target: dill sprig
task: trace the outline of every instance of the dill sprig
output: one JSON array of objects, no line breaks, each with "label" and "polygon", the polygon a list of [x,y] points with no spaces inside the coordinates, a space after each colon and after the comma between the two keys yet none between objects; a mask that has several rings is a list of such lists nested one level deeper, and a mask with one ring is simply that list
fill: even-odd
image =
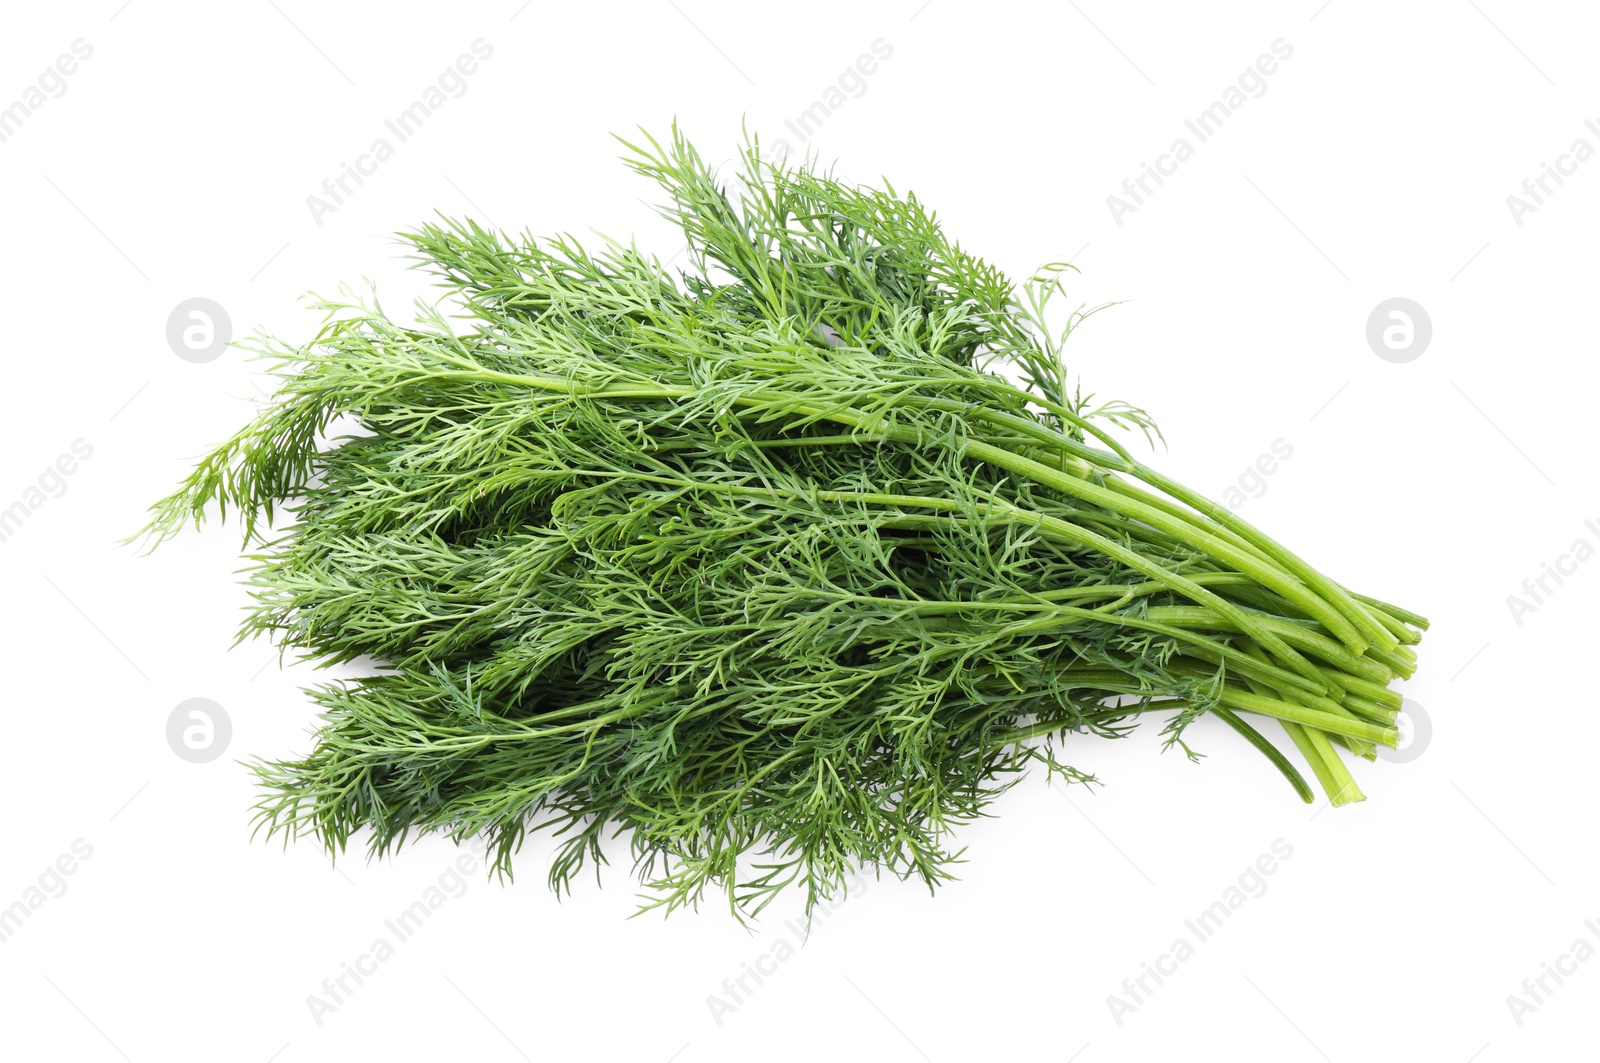
[{"label": "dill sprig", "polygon": [[325,324],[306,345],[255,341],[279,379],[270,403],[152,510],[155,541],[232,507],[247,537],[252,604],[240,629],[322,664],[376,660],[382,670],[308,691],[323,713],[310,753],[294,761],[258,761],[257,825],[269,835],[313,836],[336,855],[358,834],[379,855],[417,834],[483,835],[504,875],[529,831],[548,829],[560,839],[548,878],[559,892],[625,834],[650,908],[695,905],[712,890],[747,917],[792,885],[813,905],[840,892],[863,863],[936,886],[962,857],[950,839],[1033,764],[1073,782],[1094,782],[1059,756],[1071,735],[1124,736],[1148,713],[1164,714],[1166,744],[1182,748],[1191,722],[1211,713],[1264,754],[1308,802],[1313,793],[1296,767],[1246,719],[1277,719],[1335,805],[1362,798],[1336,746],[1362,757],[1397,741],[1395,680],[1412,674],[1423,618],[1345,589],[1247,522],[1138,461],[1112,430],[1157,431],[1143,410],[1082,395],[1069,381],[1062,344],[1099,306],[1050,322],[1067,266],[1053,263],[1021,286],[951,241],[916,196],[840,182],[811,165],[770,164],[747,138],[740,194],[731,197],[676,127],[670,140],[623,141],[629,166],[659,184],[693,255],[677,275],[633,245],[513,237],[445,217],[401,237],[450,294],[403,324],[354,291],[318,303]]}]

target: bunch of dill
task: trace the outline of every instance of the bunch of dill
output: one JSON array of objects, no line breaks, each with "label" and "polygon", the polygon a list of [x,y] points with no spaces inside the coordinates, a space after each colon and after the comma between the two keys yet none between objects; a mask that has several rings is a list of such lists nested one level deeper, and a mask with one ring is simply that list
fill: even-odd
[{"label": "bunch of dill", "polygon": [[263,786],[257,821],[269,834],[313,835],[336,854],[360,831],[378,855],[415,833],[484,834],[503,873],[529,831],[548,827],[560,840],[549,874],[558,891],[625,833],[650,907],[695,904],[711,889],[748,915],[794,884],[815,905],[868,863],[936,885],[959,857],[948,838],[1034,762],[1071,780],[1089,780],[1057,757],[1069,733],[1123,736],[1147,713],[1164,713],[1169,745],[1202,713],[1224,720],[1312,800],[1302,775],[1245,717],[1276,718],[1334,804],[1361,798],[1338,749],[1363,757],[1397,741],[1395,679],[1412,674],[1422,617],[1345,589],[1233,514],[1138,462],[1107,429],[1154,430],[1141,410],[1070,395],[1060,344],[1092,309],[1046,323],[1064,266],[1048,267],[1021,288],[950,240],[915,196],[837,182],[811,165],[770,164],[746,141],[742,190],[732,197],[675,127],[670,140],[627,144],[629,166],[660,183],[694,256],[678,276],[632,246],[514,238],[448,219],[404,235],[464,320],[427,305],[406,325],[355,295],[321,303],[327,323],[308,345],[255,344],[281,378],[272,401],[153,510],[156,539],[233,506],[251,545],[252,606],[241,629],[323,663],[378,661],[375,674],[312,689],[323,723],[303,759],[254,764]]}]

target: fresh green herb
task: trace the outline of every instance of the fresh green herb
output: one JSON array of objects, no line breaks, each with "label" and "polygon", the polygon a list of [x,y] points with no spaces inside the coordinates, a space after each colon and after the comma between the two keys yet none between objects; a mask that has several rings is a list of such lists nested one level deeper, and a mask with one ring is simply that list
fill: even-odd
[{"label": "fresh green herb", "polygon": [[377,673],[312,689],[323,723],[304,759],[260,763],[259,825],[269,834],[313,835],[337,855],[359,831],[378,855],[416,834],[485,835],[504,874],[528,832],[547,827],[560,838],[549,879],[559,892],[625,832],[650,907],[673,909],[719,891],[739,914],[755,914],[791,884],[812,904],[839,891],[862,863],[938,884],[960,857],[949,838],[1033,763],[1070,781],[1094,781],[1060,757],[1074,733],[1122,737],[1149,713],[1166,714],[1165,739],[1191,755],[1186,728],[1212,714],[1261,751],[1308,802],[1311,787],[1249,720],[1277,719],[1334,804],[1362,799],[1338,749],[1366,757],[1397,742],[1395,679],[1411,676],[1422,617],[1346,589],[1237,516],[1143,464],[1111,430],[1156,431],[1140,409],[1087,399],[1070,384],[1061,344],[1097,307],[1049,323],[1068,266],[1052,264],[1021,287],[953,242],[915,196],[838,182],[811,166],[771,165],[746,141],[742,193],[731,198],[677,129],[668,143],[627,144],[629,165],[660,184],[694,254],[680,276],[631,246],[514,238],[448,219],[404,235],[463,320],[427,304],[405,325],[353,294],[322,303],[327,323],[308,345],[254,344],[282,377],[271,403],[152,511],[155,539],[235,507],[251,547],[253,606],[241,628],[322,663],[379,661]]}]

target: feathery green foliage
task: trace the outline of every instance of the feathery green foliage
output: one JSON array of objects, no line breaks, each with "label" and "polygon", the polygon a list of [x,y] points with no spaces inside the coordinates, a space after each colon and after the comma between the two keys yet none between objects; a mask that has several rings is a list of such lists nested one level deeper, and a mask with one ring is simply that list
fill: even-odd
[{"label": "feathery green foliage", "polygon": [[234,508],[250,543],[252,607],[241,629],[320,662],[379,661],[376,674],[313,689],[323,723],[302,760],[259,763],[258,823],[268,834],[313,835],[336,854],[358,833],[380,855],[415,833],[484,834],[503,873],[530,830],[551,829],[561,838],[549,879],[559,891],[625,833],[650,907],[695,904],[710,890],[753,915],[791,884],[812,903],[835,894],[864,862],[937,885],[961,856],[949,839],[1033,763],[1068,780],[1093,781],[1058,758],[1068,734],[1125,735],[1146,713],[1165,713],[1168,745],[1209,712],[1262,751],[1309,802],[1309,785],[1246,717],[1278,719],[1335,804],[1360,797],[1335,745],[1360,756],[1396,742],[1394,679],[1411,675],[1422,617],[1346,590],[1241,519],[1135,460],[1110,429],[1155,430],[1143,411],[1070,389],[1061,343],[1096,307],[1048,321],[1067,266],[1053,263],[1021,288],[949,239],[915,196],[840,183],[811,166],[771,165],[746,141],[742,193],[731,197],[676,128],[668,142],[625,143],[629,166],[659,183],[694,255],[680,276],[631,246],[513,237],[447,219],[403,235],[467,325],[428,305],[407,325],[353,294],[323,303],[325,326],[303,347],[260,341],[281,380],[272,402],[152,511],[155,539]]}]

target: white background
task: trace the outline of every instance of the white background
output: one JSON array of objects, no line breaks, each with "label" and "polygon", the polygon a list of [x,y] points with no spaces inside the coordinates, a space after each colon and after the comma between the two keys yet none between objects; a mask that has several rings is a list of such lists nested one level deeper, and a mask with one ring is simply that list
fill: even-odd
[{"label": "white background", "polygon": [[[17,98],[80,37],[94,52],[0,147],[6,339],[0,509],[18,500],[80,438],[94,451],[0,548],[7,674],[0,907],[20,899],[78,838],[93,852],[0,948],[0,1054],[81,1060],[600,1059],[985,1059],[1518,1060],[1591,1058],[1600,962],[1584,962],[1518,1023],[1506,1000],[1600,925],[1592,812],[1597,723],[1593,670],[1600,561],[1584,563],[1518,624],[1506,599],[1600,525],[1592,446],[1598,161],[1585,163],[1518,225],[1506,201],[1600,118],[1595,13],[1585,5],[1338,0],[1289,4],[723,3],[241,4],[103,3],[11,6],[0,39],[0,105]],[[315,328],[299,297],[371,276],[393,311],[424,289],[387,236],[440,210],[515,229],[636,236],[665,259],[681,246],[645,205],[654,191],[619,165],[611,133],[666,131],[674,115],[710,159],[732,155],[740,125],[923,196],[963,244],[1021,276],[1044,260],[1075,261],[1074,300],[1125,299],[1071,341],[1087,389],[1152,410],[1171,447],[1155,464],[1216,497],[1281,438],[1294,450],[1241,511],[1337,578],[1434,618],[1406,696],[1427,709],[1434,736],[1410,763],[1354,764],[1369,801],[1336,811],[1300,804],[1267,764],[1220,726],[1196,726],[1203,764],[1160,753],[1154,734],[1069,748],[1107,786],[1091,793],[1025,782],[973,830],[963,879],[939,891],[873,880],[773,968],[799,898],[749,932],[720,910],[637,919],[625,862],[560,902],[545,888],[546,844],[524,850],[513,887],[468,874],[465,888],[319,1023],[306,1003],[451,865],[456,850],[431,839],[377,865],[249,839],[246,757],[304,752],[313,713],[267,644],[230,645],[241,605],[237,535],[213,525],[143,558],[117,544],[199,453],[245,421],[260,377],[236,350],[204,365],[177,358],[164,333],[174,306],[199,295],[225,306],[236,338],[258,329],[301,341]],[[480,37],[494,50],[466,85],[320,226],[305,202]],[[1106,200],[1159,154],[1280,37],[1293,56],[1136,211],[1114,221]],[[1252,898],[1119,1025],[1107,1004],[1279,839],[1293,850]],[[1368,312],[1394,295],[1417,300],[1432,316],[1432,345],[1406,365],[1380,360],[1364,339]],[[167,716],[193,696],[224,705],[234,729],[226,756],[191,765],[167,746]],[[881,37],[893,53],[803,144],[787,127]],[[707,999],[758,960],[775,972],[717,1021]]]}]

